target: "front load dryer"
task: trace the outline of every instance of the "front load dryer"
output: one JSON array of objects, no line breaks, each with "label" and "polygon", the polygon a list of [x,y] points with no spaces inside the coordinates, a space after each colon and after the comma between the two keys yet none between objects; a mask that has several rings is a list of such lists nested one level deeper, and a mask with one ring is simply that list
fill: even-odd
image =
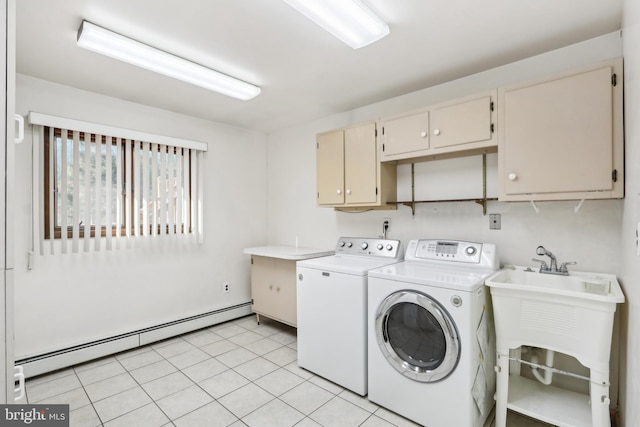
[{"label": "front load dryer", "polygon": [[405,261],[369,271],[368,290],[368,376],[369,400],[425,426],[432,427],[482,427],[492,408],[495,389],[495,341],[489,293],[484,286],[484,281],[498,266],[495,246],[491,244],[445,240],[412,240],[407,247]]}]

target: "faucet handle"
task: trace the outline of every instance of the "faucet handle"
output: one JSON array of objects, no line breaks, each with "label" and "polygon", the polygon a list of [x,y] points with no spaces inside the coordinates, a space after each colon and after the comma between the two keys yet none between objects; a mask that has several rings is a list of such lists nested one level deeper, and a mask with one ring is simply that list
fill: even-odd
[{"label": "faucet handle", "polygon": [[563,262],[558,270],[563,273],[568,273],[567,265],[575,265],[578,263],[576,262]]},{"label": "faucet handle", "polygon": [[540,263],[540,271],[548,271],[549,269],[548,265],[547,265],[546,261],[533,258],[532,257],[532,261]]}]

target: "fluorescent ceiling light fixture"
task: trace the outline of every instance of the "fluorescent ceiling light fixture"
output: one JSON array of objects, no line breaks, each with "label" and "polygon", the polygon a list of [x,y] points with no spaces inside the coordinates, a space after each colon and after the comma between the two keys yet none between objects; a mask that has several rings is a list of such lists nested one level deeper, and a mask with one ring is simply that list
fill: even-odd
[{"label": "fluorescent ceiling light fixture", "polygon": [[283,0],[288,4],[354,49],[358,49],[374,42],[389,34],[389,27],[360,0]]},{"label": "fluorescent ceiling light fixture", "polygon": [[83,21],[78,31],[77,42],[78,46],[158,73],[232,97],[242,100],[248,100],[260,94],[261,88],[211,69],[139,42],[98,26],[87,21]]}]

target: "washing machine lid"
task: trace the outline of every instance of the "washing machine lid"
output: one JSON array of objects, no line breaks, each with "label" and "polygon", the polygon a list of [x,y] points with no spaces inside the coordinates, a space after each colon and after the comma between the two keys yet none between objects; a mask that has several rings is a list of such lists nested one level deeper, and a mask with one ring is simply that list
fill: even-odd
[{"label": "washing machine lid", "polygon": [[369,271],[368,276],[408,283],[413,284],[443,288],[461,291],[472,292],[484,285],[485,279],[493,273],[493,270],[464,269],[460,268],[455,269],[404,261],[399,263],[378,268]]},{"label": "washing machine lid", "polygon": [[369,270],[395,263],[399,260],[392,259],[376,258],[371,258],[363,256],[335,255],[316,258],[296,262],[297,267],[303,267],[332,272],[362,276],[366,276]]}]

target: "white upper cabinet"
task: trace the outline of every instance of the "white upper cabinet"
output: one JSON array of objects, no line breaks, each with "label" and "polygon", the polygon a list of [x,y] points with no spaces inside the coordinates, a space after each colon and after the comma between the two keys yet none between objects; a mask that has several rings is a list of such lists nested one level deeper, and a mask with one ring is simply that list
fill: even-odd
[{"label": "white upper cabinet", "polygon": [[499,199],[504,201],[623,198],[622,59],[615,59],[578,70],[549,78],[499,89]]},{"label": "white upper cabinet", "polygon": [[396,170],[394,165],[386,164],[381,164],[378,158],[378,147],[376,127],[376,122],[370,122],[321,133],[317,135],[317,153],[316,157],[317,175],[317,205],[324,207],[350,207],[354,208],[387,206],[390,202],[395,202],[396,192]]},{"label": "white upper cabinet", "polygon": [[468,155],[494,151],[497,144],[494,119],[497,94],[496,90],[438,104],[413,112],[381,119],[382,137],[381,161],[418,161],[433,158]]}]

